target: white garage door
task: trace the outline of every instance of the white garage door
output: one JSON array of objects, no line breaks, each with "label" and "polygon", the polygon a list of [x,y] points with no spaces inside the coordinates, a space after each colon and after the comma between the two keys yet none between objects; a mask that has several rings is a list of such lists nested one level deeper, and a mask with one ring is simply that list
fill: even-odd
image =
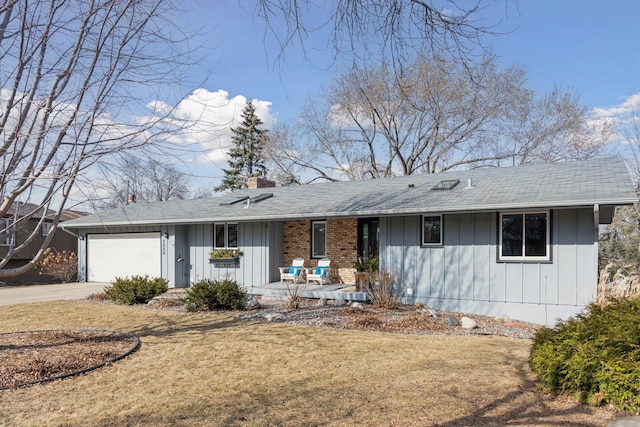
[{"label": "white garage door", "polygon": [[122,277],[136,275],[148,275],[152,277],[161,277],[161,238],[159,232],[149,233],[99,234],[87,235],[87,280],[91,282],[110,282],[116,277]]}]

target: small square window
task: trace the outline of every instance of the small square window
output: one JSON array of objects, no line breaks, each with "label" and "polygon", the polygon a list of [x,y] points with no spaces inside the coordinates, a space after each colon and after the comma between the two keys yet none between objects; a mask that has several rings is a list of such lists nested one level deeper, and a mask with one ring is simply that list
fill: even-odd
[{"label": "small square window", "polygon": [[422,245],[442,245],[442,215],[424,215],[422,218]]},{"label": "small square window", "polygon": [[238,248],[238,223],[215,223],[214,226],[214,248],[218,249],[223,248]]},{"label": "small square window", "polygon": [[53,225],[52,223],[48,223],[44,222],[46,223],[42,223],[41,228],[41,235],[45,237],[48,236],[51,231]]},{"label": "small square window", "polygon": [[12,230],[13,224],[13,219],[7,218],[0,220],[0,246],[11,246],[15,245],[15,233],[13,229]]}]

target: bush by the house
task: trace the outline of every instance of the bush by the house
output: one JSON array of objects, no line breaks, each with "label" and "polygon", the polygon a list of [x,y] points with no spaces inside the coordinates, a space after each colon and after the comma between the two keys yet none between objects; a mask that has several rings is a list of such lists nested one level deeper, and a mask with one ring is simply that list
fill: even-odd
[{"label": "bush by the house", "polygon": [[70,281],[76,276],[78,261],[76,252],[64,250],[60,252],[51,247],[46,249],[41,259],[38,264],[39,268],[39,274],[50,276],[65,283]]},{"label": "bush by the house", "polygon": [[378,272],[372,272],[368,273],[367,290],[368,298],[375,308],[397,309],[401,304],[401,291],[397,285],[395,276],[390,271],[380,271]]},{"label": "bush by the house", "polygon": [[240,287],[236,281],[228,279],[220,280],[210,280],[206,279],[196,283],[188,289],[185,297],[183,298],[187,311],[226,310],[236,310],[242,308],[242,302],[246,292]]},{"label": "bush by the house", "polygon": [[622,409],[636,413],[640,413],[640,298],[617,300],[606,306],[591,304],[584,313],[565,322],[561,322],[553,329],[543,328],[538,331],[535,337],[530,356],[530,362],[533,372],[537,375],[543,390],[557,394],[569,394],[588,404],[595,405],[611,404]]},{"label": "bush by the house", "polygon": [[162,278],[149,278],[149,276],[144,276],[134,275],[134,276],[122,278],[116,278],[111,285],[105,288],[105,293],[113,303],[128,305],[137,304],[146,304],[153,298],[160,295],[168,290],[168,284],[166,280]]}]

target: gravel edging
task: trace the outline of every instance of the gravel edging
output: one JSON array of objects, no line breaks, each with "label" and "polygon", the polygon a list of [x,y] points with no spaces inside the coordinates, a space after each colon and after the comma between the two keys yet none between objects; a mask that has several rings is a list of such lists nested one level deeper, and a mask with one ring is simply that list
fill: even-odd
[{"label": "gravel edging", "polygon": [[[261,308],[248,311],[234,312],[230,314],[238,319],[262,322],[273,322],[297,325],[343,329],[378,331],[394,333],[433,335],[477,335],[500,336],[523,339],[532,339],[537,331],[543,326],[505,318],[496,318],[435,310],[423,305],[410,306],[406,305],[396,310],[377,309],[370,305],[364,305],[360,308],[353,308],[347,304],[342,306],[332,304],[320,305],[315,301],[305,301],[296,309],[287,308],[285,303],[278,301],[261,301]],[[443,322],[450,317],[460,321],[463,316],[472,319],[478,324],[476,328],[466,329],[459,325],[450,327]]]}]

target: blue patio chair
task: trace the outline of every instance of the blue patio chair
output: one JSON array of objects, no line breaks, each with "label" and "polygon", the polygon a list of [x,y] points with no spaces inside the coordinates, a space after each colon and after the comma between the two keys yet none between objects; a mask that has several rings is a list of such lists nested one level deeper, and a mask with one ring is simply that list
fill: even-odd
[{"label": "blue patio chair", "polygon": [[287,267],[279,267],[280,271],[281,283],[282,284],[286,281],[290,281],[294,284],[302,282],[302,277],[301,273],[304,268],[304,258],[295,258],[293,261],[291,266]]},{"label": "blue patio chair", "polygon": [[330,284],[331,282],[328,275],[330,263],[330,259],[324,258],[319,260],[317,267],[313,268],[307,269],[307,283],[312,282],[317,282],[321,285],[326,284]]}]

